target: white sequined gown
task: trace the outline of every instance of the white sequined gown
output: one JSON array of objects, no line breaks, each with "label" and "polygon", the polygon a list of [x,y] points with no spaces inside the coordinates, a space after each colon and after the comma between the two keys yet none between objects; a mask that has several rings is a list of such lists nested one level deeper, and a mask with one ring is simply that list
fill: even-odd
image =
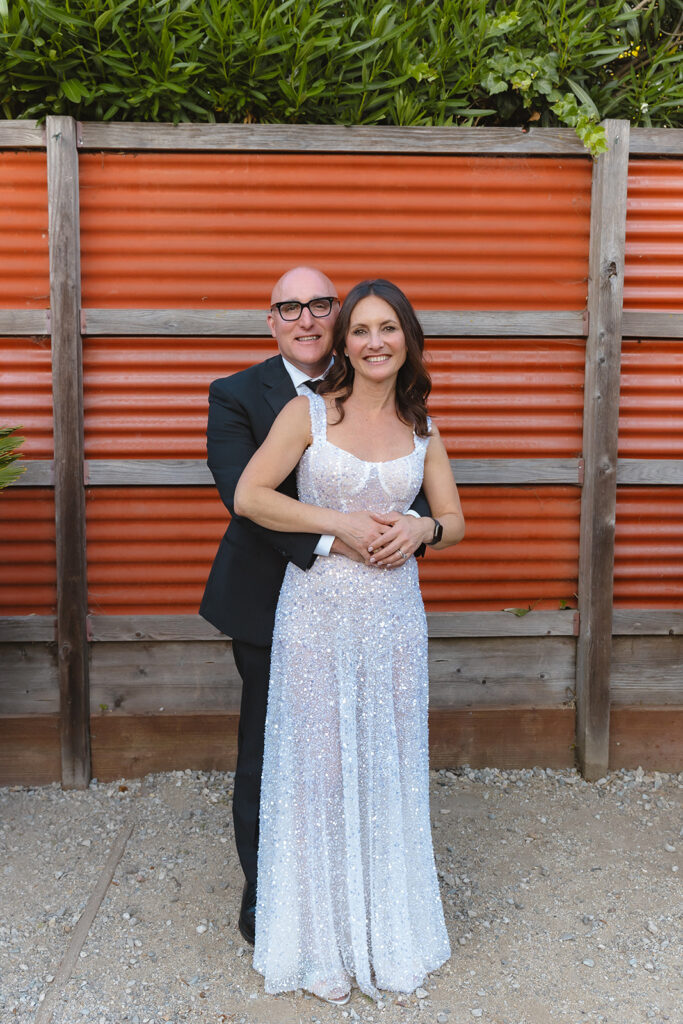
[{"label": "white sequined gown", "polygon": [[[426,622],[414,557],[398,570],[381,570],[335,555],[317,558],[308,572],[289,564],[277,608],[272,655],[261,801],[254,967],[264,975],[267,993],[316,988],[319,983],[347,989],[350,980],[375,999],[379,989],[410,992],[450,956],[433,855],[429,813],[427,713],[428,694]],[[326,408],[321,396],[310,394],[313,443],[305,452],[298,468],[298,493],[303,502],[344,510],[406,511],[420,488],[428,439],[416,438],[412,454],[383,464],[363,461],[326,441]]]}]

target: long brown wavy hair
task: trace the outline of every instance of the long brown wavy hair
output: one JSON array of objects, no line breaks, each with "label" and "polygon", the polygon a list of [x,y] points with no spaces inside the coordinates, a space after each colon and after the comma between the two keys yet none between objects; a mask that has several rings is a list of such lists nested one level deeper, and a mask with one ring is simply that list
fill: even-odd
[{"label": "long brown wavy hair", "polygon": [[348,358],[343,354],[353,310],[361,300],[374,294],[388,303],[397,315],[406,340],[406,358],[397,376],[395,398],[396,412],[401,421],[413,427],[417,436],[425,437],[429,436],[426,402],[431,389],[431,380],[424,363],[424,335],[412,305],[402,291],[393,283],[384,279],[371,279],[360,282],[353,287],[342,304],[334,329],[333,340],[334,361],[319,390],[320,394],[336,393],[334,401],[340,422],[344,417],[344,403],[352,393],[355,372]]}]

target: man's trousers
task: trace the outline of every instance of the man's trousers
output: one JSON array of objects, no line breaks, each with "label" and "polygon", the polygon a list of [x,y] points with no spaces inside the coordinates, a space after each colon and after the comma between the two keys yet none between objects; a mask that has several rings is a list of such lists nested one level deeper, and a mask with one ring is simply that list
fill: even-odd
[{"label": "man's trousers", "polygon": [[263,767],[264,737],[270,668],[271,649],[233,640],[232,646],[235,663],[242,681],[242,690],[238,737],[238,752],[233,801],[233,817],[237,852],[247,881],[256,883],[257,877],[257,865],[261,779]]}]

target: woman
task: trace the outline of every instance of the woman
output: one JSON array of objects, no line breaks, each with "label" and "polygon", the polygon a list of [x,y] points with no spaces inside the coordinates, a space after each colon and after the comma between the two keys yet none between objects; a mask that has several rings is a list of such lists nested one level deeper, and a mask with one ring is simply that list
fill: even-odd
[{"label": "woman", "polygon": [[[267,993],[304,988],[334,1004],[348,1001],[352,978],[367,995],[377,998],[379,989],[411,992],[450,955],[434,864],[429,817],[427,725],[427,633],[415,559],[406,557],[390,528],[361,563],[339,556],[319,557],[306,573],[289,564],[277,609],[272,655],[261,801],[254,967],[264,975]],[[375,512],[387,518],[408,508],[422,485],[435,519],[424,517],[424,541],[440,548],[457,543],[464,535],[463,518],[445,447],[425,411],[430,382],[423,363],[424,338],[411,304],[391,282],[376,280],[359,283],[344,301],[335,327],[334,362],[320,394],[296,398],[287,405],[241,477],[235,495],[235,512],[271,529],[333,534],[357,549]],[[274,490],[298,462],[299,503]]]}]

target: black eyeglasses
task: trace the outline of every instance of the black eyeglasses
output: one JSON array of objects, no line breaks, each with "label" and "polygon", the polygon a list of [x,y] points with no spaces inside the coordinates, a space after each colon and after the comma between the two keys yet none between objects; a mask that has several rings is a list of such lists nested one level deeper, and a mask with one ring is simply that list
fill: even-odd
[{"label": "black eyeglasses", "polygon": [[271,310],[276,308],[280,316],[285,321],[297,321],[306,307],[314,318],[323,318],[330,314],[334,302],[338,301],[336,297],[319,297],[304,303],[296,301],[286,301],[275,303],[271,306]]}]

